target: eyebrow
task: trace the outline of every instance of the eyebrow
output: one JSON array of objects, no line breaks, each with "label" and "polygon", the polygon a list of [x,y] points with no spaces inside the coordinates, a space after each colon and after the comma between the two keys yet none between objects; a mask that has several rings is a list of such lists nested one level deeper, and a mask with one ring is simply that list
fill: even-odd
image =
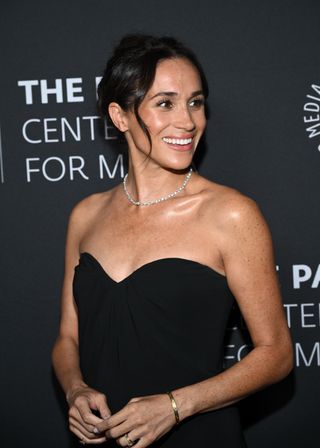
[{"label": "eyebrow", "polygon": [[[159,92],[150,98],[150,100],[151,100],[159,96],[167,96],[171,97],[179,95],[178,94],[177,92],[173,92],[167,91],[169,92],[164,91],[163,92]],[[203,90],[199,90],[192,92],[192,93],[190,97],[191,98],[198,95],[202,94],[203,96]]]}]

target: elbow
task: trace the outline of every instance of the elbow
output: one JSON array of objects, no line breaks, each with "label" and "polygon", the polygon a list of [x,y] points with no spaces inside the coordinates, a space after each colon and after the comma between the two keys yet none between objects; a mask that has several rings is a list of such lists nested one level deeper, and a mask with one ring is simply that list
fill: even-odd
[{"label": "elbow", "polygon": [[294,354],[293,345],[291,341],[290,344],[287,355],[287,371],[285,376],[289,375],[293,370],[294,366]]},{"label": "elbow", "polygon": [[281,380],[288,376],[292,371],[294,367],[294,361],[293,352],[292,348],[291,348],[284,358],[282,362],[283,362],[282,375],[280,379]]},{"label": "elbow", "polygon": [[281,354],[280,355],[277,361],[277,373],[276,377],[275,382],[278,382],[282,380],[288,376],[292,371],[294,367],[294,355],[292,342],[290,341],[283,347],[279,354]]}]

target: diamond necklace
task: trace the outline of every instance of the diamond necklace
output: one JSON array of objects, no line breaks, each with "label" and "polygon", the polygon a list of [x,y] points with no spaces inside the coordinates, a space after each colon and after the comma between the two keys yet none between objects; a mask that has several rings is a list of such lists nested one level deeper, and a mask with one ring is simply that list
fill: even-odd
[{"label": "diamond necklace", "polygon": [[134,200],[130,194],[127,189],[126,183],[128,175],[128,172],[125,176],[123,180],[123,185],[124,191],[129,201],[133,204],[137,206],[147,206],[154,205],[172,198],[184,190],[188,183],[192,174],[192,168],[190,168],[190,169],[186,175],[182,184],[178,189],[171,193],[154,200],[146,201],[138,201]]}]

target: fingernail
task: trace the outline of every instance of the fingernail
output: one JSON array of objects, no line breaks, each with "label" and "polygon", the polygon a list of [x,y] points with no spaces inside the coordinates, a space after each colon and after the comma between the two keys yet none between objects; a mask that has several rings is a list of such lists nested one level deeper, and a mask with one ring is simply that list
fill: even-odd
[{"label": "fingernail", "polygon": [[97,430],[99,429],[95,427],[93,430],[94,433],[97,434],[101,431]]}]

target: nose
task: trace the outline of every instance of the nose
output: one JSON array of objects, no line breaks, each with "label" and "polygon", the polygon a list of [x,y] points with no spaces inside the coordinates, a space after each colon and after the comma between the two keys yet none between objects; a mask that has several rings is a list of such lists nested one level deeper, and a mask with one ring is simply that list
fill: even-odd
[{"label": "nose", "polygon": [[177,128],[186,130],[187,131],[193,131],[195,128],[195,123],[192,114],[190,110],[187,106],[183,106],[178,109],[176,109],[175,114],[175,121],[174,123]]}]

